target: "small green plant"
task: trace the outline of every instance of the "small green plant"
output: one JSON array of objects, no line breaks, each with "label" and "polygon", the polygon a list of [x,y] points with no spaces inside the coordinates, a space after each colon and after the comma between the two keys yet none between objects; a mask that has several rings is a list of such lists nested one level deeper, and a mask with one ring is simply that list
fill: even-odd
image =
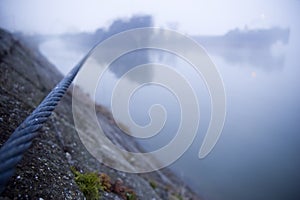
[{"label": "small green plant", "polygon": [[101,197],[99,191],[113,192],[118,195],[119,195],[125,200],[137,200],[137,196],[135,192],[131,189],[123,185],[123,181],[121,180],[117,180],[114,184],[112,183],[110,178],[107,174],[103,173],[98,174],[96,173],[91,172],[85,173],[81,173],[73,167],[71,167],[71,170],[75,177],[75,181],[77,184],[79,188],[85,196],[87,200],[97,200]]},{"label": "small green plant", "polygon": [[98,200],[100,196],[99,191],[101,189],[102,189],[101,185],[100,178],[97,173],[90,172],[86,173],[83,173],[83,174],[78,171],[73,167],[71,167],[71,171],[72,171],[75,177],[75,181],[77,184],[79,188],[83,193],[85,196],[87,200]]},{"label": "small green plant", "polygon": [[157,183],[155,181],[151,180],[150,179],[149,183],[151,187],[155,190],[157,187]]},{"label": "small green plant", "polygon": [[126,194],[126,200],[137,200],[137,198],[136,194],[133,190],[129,189],[125,192]]}]

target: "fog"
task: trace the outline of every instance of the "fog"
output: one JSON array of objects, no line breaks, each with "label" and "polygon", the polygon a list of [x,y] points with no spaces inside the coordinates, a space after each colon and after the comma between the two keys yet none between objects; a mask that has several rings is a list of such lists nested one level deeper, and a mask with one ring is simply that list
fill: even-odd
[{"label": "fog", "polygon": [[[173,10],[167,11],[171,3],[161,3],[161,11],[158,5],[139,5],[131,11],[126,5],[123,9],[115,7],[115,13],[106,12],[106,21],[102,19],[97,23],[78,26],[75,31],[63,27],[50,30],[40,22],[35,25],[21,25],[20,16],[2,10],[0,26],[19,33],[25,39],[35,43],[41,52],[65,74],[82,58],[93,45],[108,38],[112,35],[133,28],[154,26],[167,27],[182,32],[203,46],[216,66],[223,80],[226,93],[226,119],[221,136],[211,153],[203,159],[198,159],[198,153],[211,119],[211,105],[209,92],[203,78],[197,75],[189,63],[177,56],[164,51],[151,49],[128,53],[115,61],[105,73],[102,80],[99,84],[95,99],[99,103],[111,108],[111,98],[114,87],[120,77],[138,65],[148,63],[159,63],[171,66],[186,78],[196,92],[201,113],[199,127],[196,138],[191,146],[182,157],[170,166],[186,183],[205,199],[212,200],[252,200],[279,199],[298,200],[300,196],[300,162],[299,158],[300,144],[300,105],[299,80],[300,66],[299,61],[300,29],[298,22],[299,1],[274,2],[265,1],[261,3],[257,1],[241,3],[237,0],[223,5],[215,2],[209,3],[205,6],[200,3],[186,3],[190,11],[179,8],[184,5],[175,4]],[[140,125],[147,125],[150,121],[148,110],[154,103],[163,105],[167,114],[166,123],[159,134],[149,139],[136,139],[148,151],[163,147],[173,138],[180,124],[180,103],[171,92],[157,85],[149,85],[136,90],[129,102],[129,111],[134,121]],[[92,77],[95,71],[104,64],[96,57],[90,71],[85,72],[87,77]],[[79,85],[93,98],[94,92],[90,88],[91,83],[88,79]],[[58,13],[68,26],[74,26],[74,21],[69,22],[71,15],[64,19],[65,9],[60,7]],[[128,84],[138,84],[142,81],[137,76],[128,78]],[[146,77],[150,81],[154,78],[157,72],[149,70]],[[23,9],[8,2],[8,11],[16,7],[18,11]],[[29,16],[38,15],[26,13],[26,5],[21,13]],[[14,27],[11,23],[12,19],[17,20]],[[92,13],[96,15],[94,9],[90,9]]]},{"label": "fog", "polygon": [[[192,188],[207,199],[296,199],[300,196],[298,192],[299,182],[299,170],[300,164],[298,156],[299,148],[299,101],[300,96],[298,90],[299,81],[296,74],[300,71],[295,54],[297,48],[292,46],[300,42],[291,28],[282,28],[275,27],[267,29],[242,30],[237,29],[218,36],[190,36],[205,47],[218,68],[223,79],[227,97],[227,115],[225,125],[220,139],[210,155],[201,161],[197,156],[209,123],[211,106],[209,95],[203,79],[195,75],[189,64],[173,55],[166,52],[155,50],[146,50],[131,53],[123,56],[111,65],[98,86],[99,90],[96,96],[96,101],[110,107],[112,92],[119,78],[134,66],[146,63],[157,62],[171,66],[175,68],[185,75],[197,93],[201,112],[200,126],[197,137],[190,149],[177,161],[171,166]],[[167,116],[166,124],[158,135],[147,140],[143,139],[138,140],[146,150],[151,151],[165,146],[174,136],[178,128],[180,120],[180,109],[178,100],[168,91],[161,87],[153,85],[138,90],[132,97],[129,109],[133,119],[140,125],[145,125],[149,123],[148,109],[155,104],[162,104],[166,110]],[[65,52],[73,52],[75,57],[82,55],[89,48],[78,44],[93,44],[87,40],[80,39],[80,34],[73,36],[72,41],[60,39],[60,43],[65,45]],[[62,53],[51,50],[51,45],[61,48],[62,47],[49,41],[41,44],[40,49],[51,59],[53,52],[61,57]],[[81,86],[93,96],[93,91],[89,91],[89,82],[85,81]],[[156,73],[149,71],[149,82]],[[58,66],[67,66],[63,58]],[[138,77],[133,77],[129,82],[138,82]],[[86,77],[92,77],[93,70],[87,73]],[[73,44],[77,40],[77,48]],[[131,23],[130,20],[123,23]],[[53,62],[59,61],[54,58]],[[50,54],[46,53],[50,49]]]}]

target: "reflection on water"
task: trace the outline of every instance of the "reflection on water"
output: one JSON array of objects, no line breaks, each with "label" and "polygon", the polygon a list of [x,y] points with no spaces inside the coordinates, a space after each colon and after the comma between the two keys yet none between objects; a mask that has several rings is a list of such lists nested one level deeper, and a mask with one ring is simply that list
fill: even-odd
[{"label": "reflection on water", "polygon": [[197,36],[193,38],[197,41],[207,49],[211,54],[221,56],[226,62],[234,64],[239,64],[246,63],[253,67],[257,67],[262,68],[266,70],[272,70],[283,67],[284,63],[284,47],[288,44],[290,31],[289,29],[273,28],[268,29],[248,30],[247,29],[243,30],[236,29],[229,32],[222,36]]},{"label": "reflection on water", "polygon": [[[210,155],[202,160],[197,160],[197,154],[199,147],[203,140],[203,135],[210,117],[209,112],[205,112],[205,105],[201,117],[204,122],[200,128],[198,137],[187,153],[171,167],[181,174],[199,194],[210,200],[269,199],[299,199],[300,195],[298,190],[300,178],[299,173],[300,162],[298,157],[300,136],[300,127],[298,122],[300,118],[299,109],[300,96],[298,90],[299,81],[296,75],[300,72],[297,60],[292,54],[297,49],[291,49],[288,43],[289,31],[283,31],[283,36],[277,35],[274,40],[265,43],[259,39],[243,37],[230,40],[238,42],[233,44],[225,40],[219,43],[209,44],[208,42],[204,45],[216,64],[224,80],[227,97],[227,118],[221,138]],[[205,94],[200,92],[199,97],[203,104]],[[283,48],[287,48],[274,50],[274,48]],[[229,36],[225,36],[221,39],[225,39]],[[248,40],[243,44],[244,39]]]},{"label": "reflection on water", "polygon": [[[66,34],[55,36],[48,36],[38,35],[26,36],[27,40],[31,42],[35,42],[41,44],[40,47],[41,52],[59,67],[65,75],[75,64],[77,64],[82,57],[97,44],[107,39],[111,36],[127,30],[139,28],[152,26],[152,17],[147,15],[145,16],[134,16],[128,20],[120,19],[115,20],[109,27],[108,29],[104,28],[99,28],[93,33],[82,33]],[[113,74],[118,78],[138,64],[147,63],[148,61],[148,54],[143,53],[136,56],[132,56],[124,57],[122,63],[118,62],[118,67],[112,68],[110,69]],[[131,40],[127,40],[122,43],[115,44],[111,46],[111,49],[107,49],[106,54],[109,55],[115,53],[116,49],[121,48],[126,45],[131,45],[127,42]],[[93,56],[100,66],[108,63],[102,63],[102,60],[98,60],[97,58],[102,56]],[[131,81],[139,82],[139,77],[130,77]],[[147,76],[148,79],[151,79],[152,73],[149,69]],[[142,36],[139,38],[135,38],[137,43],[139,39],[148,39]]]}]

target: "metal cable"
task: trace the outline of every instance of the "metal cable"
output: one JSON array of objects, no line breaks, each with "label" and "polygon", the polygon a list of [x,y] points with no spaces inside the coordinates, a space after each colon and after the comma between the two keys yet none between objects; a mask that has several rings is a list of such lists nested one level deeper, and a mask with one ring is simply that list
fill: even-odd
[{"label": "metal cable", "polygon": [[86,60],[92,52],[92,49],[68,74],[68,75],[61,80],[44,99],[36,109],[18,126],[7,141],[3,145],[0,150],[0,194],[2,193],[6,185],[9,180],[14,174],[16,166],[22,159],[23,155],[30,146],[34,138],[38,135],[37,131],[41,128],[43,124],[49,117],[63,96],[75,77]]}]

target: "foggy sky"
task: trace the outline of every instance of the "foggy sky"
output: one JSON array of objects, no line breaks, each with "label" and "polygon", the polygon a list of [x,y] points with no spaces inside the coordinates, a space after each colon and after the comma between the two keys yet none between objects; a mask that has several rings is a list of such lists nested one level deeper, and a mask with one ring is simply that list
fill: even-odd
[{"label": "foggy sky", "polygon": [[67,0],[63,1],[57,0],[46,1],[32,0],[23,1],[13,0],[2,0],[0,3],[0,27],[5,28],[11,31],[20,31],[28,33],[55,34],[61,33],[88,32],[94,31],[100,27],[108,27],[115,18],[129,18],[134,15],[139,14],[148,14],[154,16],[155,25],[172,28],[186,33],[199,35],[208,34],[223,34],[228,31],[237,27],[242,28],[246,26],[249,28],[266,28],[274,26],[287,27],[291,27],[297,17],[297,11],[300,3],[296,0],[280,1],[275,2],[270,0],[261,1],[257,0],[252,1],[248,0],[246,1],[230,0],[225,2],[221,1],[207,1],[187,0],[183,2],[175,1],[141,1],[137,0],[125,1],[118,1],[114,0],[110,1],[88,0],[89,1]]}]

